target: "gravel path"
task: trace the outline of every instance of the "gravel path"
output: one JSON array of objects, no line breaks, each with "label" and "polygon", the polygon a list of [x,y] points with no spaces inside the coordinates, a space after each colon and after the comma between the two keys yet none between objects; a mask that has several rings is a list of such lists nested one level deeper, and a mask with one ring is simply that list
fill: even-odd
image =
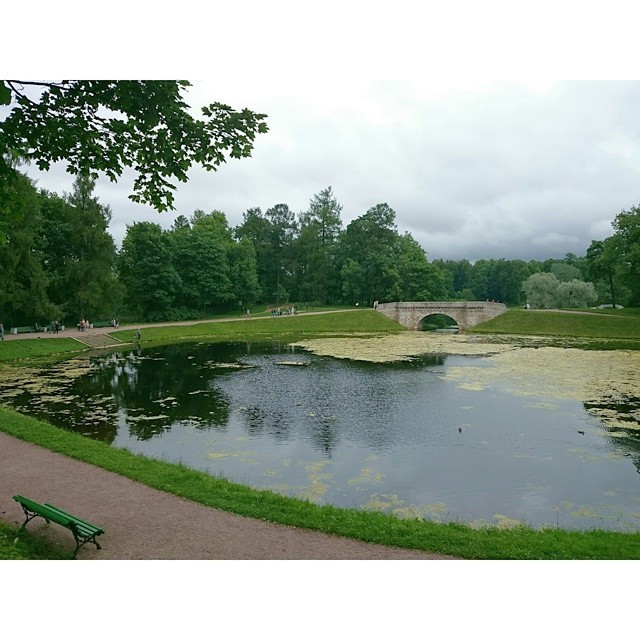
[{"label": "gravel path", "polygon": [[[442,556],[366,543],[353,540],[251,519],[215,509],[160,491],[102,469],[12,437],[0,432],[0,519],[20,525],[24,520],[22,509],[11,497],[17,493],[41,503],[48,502],[104,528],[105,533],[98,538],[102,549],[87,545],[78,552],[78,559],[181,559],[185,560],[298,559],[408,559],[453,559]],[[47,524],[38,517],[26,526],[29,530],[46,538],[61,549],[73,551],[75,542],[69,531],[55,524]]]}]

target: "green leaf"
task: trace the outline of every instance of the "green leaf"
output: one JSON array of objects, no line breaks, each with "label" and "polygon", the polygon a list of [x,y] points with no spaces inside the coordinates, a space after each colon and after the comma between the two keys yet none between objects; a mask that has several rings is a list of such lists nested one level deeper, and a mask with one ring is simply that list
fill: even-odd
[{"label": "green leaf", "polygon": [[11,100],[11,92],[8,86],[3,82],[0,85],[0,105],[6,105],[10,104]]}]

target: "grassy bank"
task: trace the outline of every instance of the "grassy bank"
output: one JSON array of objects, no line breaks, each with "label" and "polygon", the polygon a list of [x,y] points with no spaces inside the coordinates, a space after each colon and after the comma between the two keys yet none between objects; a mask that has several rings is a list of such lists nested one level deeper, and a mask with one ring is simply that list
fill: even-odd
[{"label": "grassy bank", "polygon": [[[0,431],[103,468],[161,490],[210,506],[251,517],[387,545],[417,549],[472,559],[640,559],[640,535],[601,531],[568,531],[554,528],[538,531],[523,526],[513,529],[491,527],[476,529],[460,524],[441,524],[420,520],[405,520],[379,513],[323,506],[232,483],[180,465],[149,459],[58,428],[0,406]],[[257,340],[398,332],[404,329],[372,309],[323,315],[270,318],[252,321],[204,322],[195,325],[143,328],[142,343],[176,342],[182,340]],[[610,344],[640,343],[640,318],[634,317],[592,316],[518,310],[513,310],[475,329],[476,333],[547,335],[602,340]],[[52,356],[77,349],[77,341],[62,338],[46,340],[22,340],[3,344],[0,353],[11,347],[11,357],[0,358],[6,362],[23,358]],[[15,528],[4,525],[0,529],[0,558],[36,557],[49,558],[59,557],[25,533],[18,534]],[[133,341],[134,328],[115,333],[123,341]]]},{"label": "grassy bank", "polygon": [[489,528],[475,529],[459,524],[441,524],[420,520],[403,520],[384,514],[316,505],[306,501],[285,497],[269,491],[251,489],[180,465],[147,458],[60,429],[5,408],[0,408],[0,429],[9,434],[77,459],[87,462],[161,490],[207,505],[250,517],[386,545],[415,549],[473,559],[588,559],[640,559],[640,535],[598,531],[577,532],[554,529],[538,531],[523,527],[512,529]]},{"label": "grassy bank", "polygon": [[71,338],[39,339],[35,338],[11,341],[3,341],[0,345],[0,362],[15,362],[25,358],[44,357],[54,355],[74,352],[86,349],[86,346]]},{"label": "grassy bank", "polygon": [[[351,335],[359,333],[397,332],[405,329],[374,310],[349,311],[312,315],[283,316],[275,318],[268,316],[257,318],[232,321],[206,322],[190,325],[148,327],[141,330],[141,343],[200,339],[250,340],[281,339],[292,336],[307,337],[325,335]],[[124,342],[134,342],[136,327],[111,333],[114,337]]]},{"label": "grassy bank", "polygon": [[[512,309],[487,322],[470,329],[469,333],[484,334],[497,334],[524,335],[593,340],[597,341],[590,347],[605,348],[640,349],[640,316],[633,314],[626,316],[617,316],[610,314],[600,314],[535,310]],[[586,342],[584,346],[590,346]]]}]

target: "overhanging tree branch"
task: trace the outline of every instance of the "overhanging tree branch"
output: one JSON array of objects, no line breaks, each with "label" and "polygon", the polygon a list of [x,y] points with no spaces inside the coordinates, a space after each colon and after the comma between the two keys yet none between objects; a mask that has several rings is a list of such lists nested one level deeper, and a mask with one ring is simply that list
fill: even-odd
[{"label": "overhanging tree branch", "polygon": [[[213,103],[202,108],[203,119],[192,118],[181,94],[191,85],[186,81],[79,81],[69,80],[50,82],[8,80],[0,83],[0,103],[10,104],[12,96],[16,104],[0,126],[0,173],[8,171],[4,156],[14,154],[36,162],[40,169],[47,170],[55,161],[66,160],[70,174],[86,174],[96,178],[100,170],[115,182],[126,167],[132,167],[137,174],[130,200],[148,204],[160,211],[173,209],[175,180],[186,181],[188,169],[195,163],[214,171],[228,158],[250,157],[256,136],[267,131],[266,116],[246,109],[237,111],[221,103]],[[29,97],[24,90],[25,86],[45,88],[38,101]],[[107,115],[97,114],[103,108]]]}]

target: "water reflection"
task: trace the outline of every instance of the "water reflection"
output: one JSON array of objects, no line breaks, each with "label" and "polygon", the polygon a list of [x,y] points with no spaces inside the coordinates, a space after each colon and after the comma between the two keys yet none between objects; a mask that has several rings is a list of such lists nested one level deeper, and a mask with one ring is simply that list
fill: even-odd
[{"label": "water reflection", "polygon": [[[446,376],[451,367],[492,368],[491,359],[432,354],[406,362],[381,365],[315,356],[282,343],[184,344],[82,357],[40,373],[36,384],[4,382],[4,399],[18,408],[63,427],[151,456],[174,460],[238,481],[323,503],[383,510],[403,516],[482,523],[515,523],[636,530],[640,488],[636,471],[640,458],[640,443],[635,431],[611,431],[576,401],[519,396],[496,385],[480,392],[465,388]],[[637,415],[638,399],[627,399],[629,416]]]}]

